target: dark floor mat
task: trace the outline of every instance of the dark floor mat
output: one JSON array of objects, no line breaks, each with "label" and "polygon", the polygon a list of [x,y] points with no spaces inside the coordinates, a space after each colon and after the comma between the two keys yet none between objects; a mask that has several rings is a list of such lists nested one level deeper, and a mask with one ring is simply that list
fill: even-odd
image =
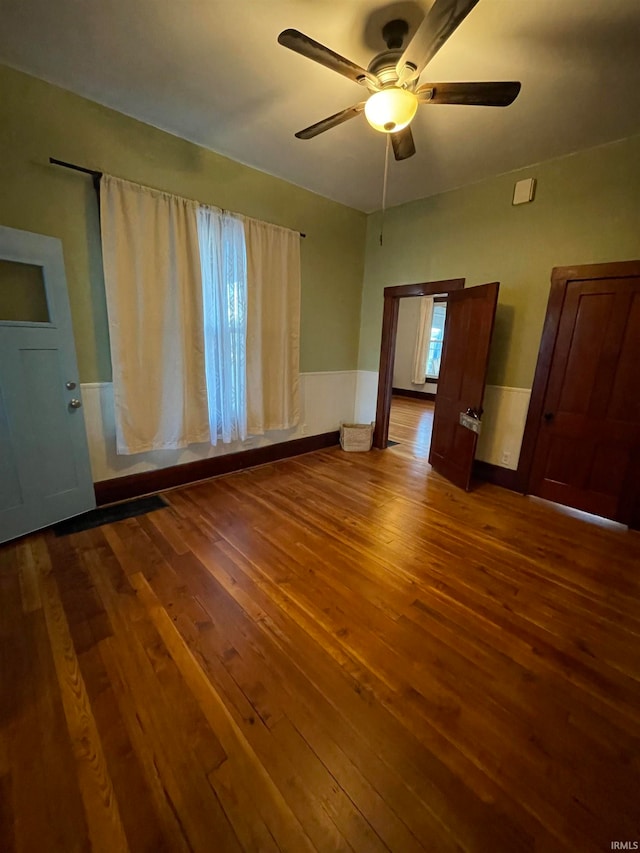
[{"label": "dark floor mat", "polygon": [[159,496],[155,495],[124,502],[105,507],[101,507],[55,524],[51,527],[57,536],[63,536],[144,514],[166,507],[167,503]]},{"label": "dark floor mat", "polygon": [[401,443],[396,441],[390,440],[388,440],[387,443],[387,447],[397,446]]}]

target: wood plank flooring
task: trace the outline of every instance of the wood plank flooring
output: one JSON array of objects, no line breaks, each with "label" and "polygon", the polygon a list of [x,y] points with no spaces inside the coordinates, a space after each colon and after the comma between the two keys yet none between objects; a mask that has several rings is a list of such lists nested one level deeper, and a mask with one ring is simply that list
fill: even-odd
[{"label": "wood plank flooring", "polygon": [[611,850],[611,841],[639,841],[640,721],[640,535],[612,526],[593,524],[539,502],[485,484],[469,495],[455,490],[410,451],[407,414],[392,435],[405,435],[405,446],[363,454],[327,450],[167,493],[167,509],[63,538],[44,532],[0,548],[0,851],[363,851],[510,853]]},{"label": "wood plank flooring", "polygon": [[391,403],[389,433],[389,439],[399,443],[399,447],[393,452],[404,457],[428,460],[432,433],[435,402],[399,396],[394,396]]}]

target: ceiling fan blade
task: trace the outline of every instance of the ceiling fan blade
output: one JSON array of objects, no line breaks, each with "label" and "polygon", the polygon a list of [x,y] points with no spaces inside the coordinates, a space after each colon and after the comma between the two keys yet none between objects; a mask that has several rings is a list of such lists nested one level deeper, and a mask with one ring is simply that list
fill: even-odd
[{"label": "ceiling fan blade", "polygon": [[286,29],[278,35],[278,43],[340,74],[357,83],[370,83],[379,86],[377,79],[363,68],[359,66],[306,35],[294,29]]},{"label": "ceiling fan blade", "polygon": [[517,98],[522,85],[518,82],[463,82],[461,83],[426,83],[417,88],[415,93],[421,103],[434,104],[455,104],[504,107],[510,105]]},{"label": "ceiling fan blade", "polygon": [[316,123],[296,133],[295,136],[300,139],[310,139],[357,116],[364,110],[365,102],[362,102],[353,106],[343,110]]},{"label": "ceiling fan blade", "polygon": [[391,140],[395,158],[398,161],[408,159],[416,153],[415,145],[411,129],[410,127],[407,127],[396,133],[391,133]]},{"label": "ceiling fan blade", "polygon": [[433,4],[397,63],[398,85],[402,85],[417,78],[427,64],[435,55],[480,0],[436,0]]}]

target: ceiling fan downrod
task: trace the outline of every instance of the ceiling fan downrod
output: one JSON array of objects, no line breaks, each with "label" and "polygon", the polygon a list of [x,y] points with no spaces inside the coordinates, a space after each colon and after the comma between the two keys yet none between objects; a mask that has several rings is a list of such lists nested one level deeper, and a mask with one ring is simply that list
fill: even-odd
[{"label": "ceiling fan downrod", "polygon": [[385,24],[382,30],[382,36],[388,50],[401,49],[405,38],[409,31],[409,27],[407,21],[403,19],[395,19]]}]

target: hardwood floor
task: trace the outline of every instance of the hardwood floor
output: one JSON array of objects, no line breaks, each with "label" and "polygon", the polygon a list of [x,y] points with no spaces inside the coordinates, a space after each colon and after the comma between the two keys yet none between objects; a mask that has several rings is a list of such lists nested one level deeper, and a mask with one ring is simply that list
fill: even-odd
[{"label": "hardwood floor", "polygon": [[456,490],[401,447],[352,455],[334,448],[167,493],[168,509],[59,539],[49,531],[0,547],[0,851],[360,851],[505,851],[605,851],[613,840],[639,840],[640,721],[640,535],[574,518],[543,504],[485,484],[469,495]]},{"label": "hardwood floor", "polygon": [[428,459],[431,440],[435,402],[398,396],[394,396],[391,403],[389,431],[389,440],[400,443],[398,447],[393,448],[395,454],[409,458]]}]

